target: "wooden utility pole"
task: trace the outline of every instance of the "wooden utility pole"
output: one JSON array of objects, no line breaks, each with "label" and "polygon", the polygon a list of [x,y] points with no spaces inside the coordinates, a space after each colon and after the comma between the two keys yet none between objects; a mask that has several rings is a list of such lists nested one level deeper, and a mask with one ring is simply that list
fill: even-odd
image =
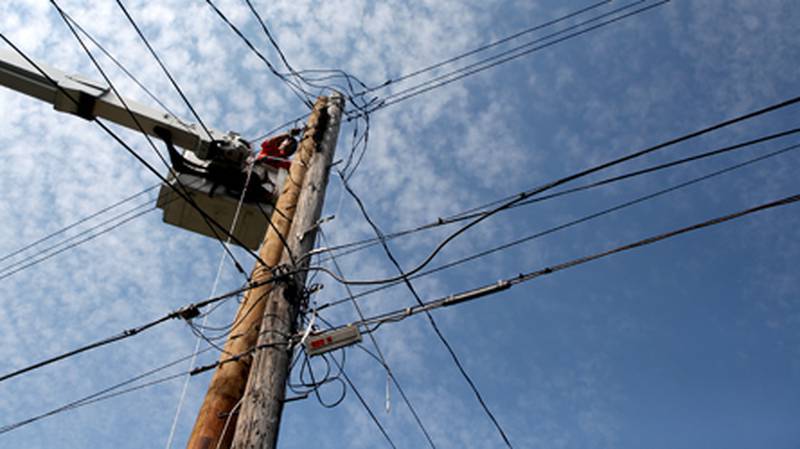
[{"label": "wooden utility pole", "polygon": [[[292,347],[279,346],[267,347],[256,354],[244,398],[242,402],[233,442],[233,449],[271,449],[276,447],[285,394],[285,389],[292,356]],[[284,252],[282,263],[290,266],[295,270],[307,267],[310,259],[303,256],[313,249],[339,130],[342,106],[342,97],[336,93],[330,99],[327,111],[327,125],[317,153],[313,155],[303,186],[287,243],[289,251]],[[287,292],[285,283],[274,286],[269,296],[261,325],[262,332],[259,336],[258,344],[266,346],[287,341],[285,337],[296,333],[299,298],[295,292]],[[305,285],[306,271],[297,275],[297,283],[301,286]],[[292,256],[301,260],[292,261]]]},{"label": "wooden utility pole", "polygon": [[[288,238],[300,193],[309,167],[319,152],[318,147],[322,137],[326,135],[327,114],[326,107],[328,102],[326,97],[319,97],[316,102],[292,164],[271,218],[272,224],[268,229],[259,253],[260,257],[267,266],[257,263],[250,279],[256,284],[269,280],[272,269],[281,263],[284,250],[283,240]],[[253,357],[249,355],[219,366],[213,376],[187,445],[187,449],[206,449],[229,448],[236,422],[236,406],[243,397]],[[247,291],[241,304],[220,360],[250,351],[260,339],[265,306],[274,284],[267,284]]]}]

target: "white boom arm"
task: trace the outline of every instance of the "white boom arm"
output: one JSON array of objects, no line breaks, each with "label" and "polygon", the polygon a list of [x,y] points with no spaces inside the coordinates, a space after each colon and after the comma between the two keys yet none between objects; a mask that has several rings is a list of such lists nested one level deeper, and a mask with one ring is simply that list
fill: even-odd
[{"label": "white boom arm", "polygon": [[145,133],[159,138],[154,129],[161,128],[170,132],[173,145],[189,150],[202,159],[208,159],[212,141],[223,142],[233,146],[247,145],[234,133],[225,134],[210,128],[211,140],[203,129],[194,124],[188,125],[172,115],[126,99],[124,105],[108,86],[74,75],[70,75],[38,62],[35,64],[48,75],[44,75],[37,68],[15,53],[0,49],[0,85],[52,104],[56,110],[73,114],[89,120],[101,118],[137,131],[142,127]]}]

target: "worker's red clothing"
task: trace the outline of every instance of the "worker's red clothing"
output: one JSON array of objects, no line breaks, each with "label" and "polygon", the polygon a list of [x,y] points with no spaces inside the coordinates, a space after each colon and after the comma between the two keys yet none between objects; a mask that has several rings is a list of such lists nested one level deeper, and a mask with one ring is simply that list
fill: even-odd
[{"label": "worker's red clothing", "polygon": [[261,145],[261,149],[255,161],[262,161],[270,165],[278,168],[289,169],[291,163],[287,159],[295,152],[297,145],[296,140],[288,134],[283,134],[265,140]]}]

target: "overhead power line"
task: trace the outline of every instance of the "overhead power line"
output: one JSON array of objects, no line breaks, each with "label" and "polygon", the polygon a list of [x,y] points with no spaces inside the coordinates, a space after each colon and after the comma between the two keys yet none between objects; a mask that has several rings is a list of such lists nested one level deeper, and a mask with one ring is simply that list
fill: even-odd
[{"label": "overhead power line", "polygon": [[[662,0],[656,3],[645,6],[585,28],[581,28],[600,19],[606,18],[647,1],[648,0],[639,0],[598,16],[543,37],[460,68],[454,70],[382,98],[368,109],[369,113],[412,98],[424,93],[443,87],[457,81],[552,46],[638,15],[665,4],[671,0]],[[358,115],[347,118],[350,120]]]},{"label": "overhead power line", "polygon": [[171,375],[152,381],[122,390],[123,387],[127,386],[165,370],[198,355],[206,352],[212,349],[210,346],[206,348],[135,376],[111,386],[71,402],[35,416],[0,427],[0,435],[55,415],[109,399],[171,380],[176,379],[186,374],[180,373]]},{"label": "overhead power line", "polygon": [[85,352],[123,340],[134,336],[165,322],[176,319],[190,320],[200,315],[200,309],[209,305],[240,294],[257,287],[271,283],[278,282],[280,278],[276,277],[260,282],[251,282],[246,286],[221,295],[212,297],[190,304],[144,324],[123,331],[117,334],[63,353],[13,371],[0,376],[0,382],[4,381]]},{"label": "overhead power line", "polygon": [[[651,193],[576,219],[572,220],[533,234],[504,243],[468,256],[451,261],[431,269],[420,272],[409,278],[415,279],[431,275],[436,273],[510,248],[586,222],[681,189],[721,175],[788,152],[800,149],[800,144],[795,144],[724,168]],[[338,299],[318,306],[316,310],[321,311],[327,308],[347,303],[360,298],[368,296],[398,285],[403,281],[395,281],[370,289],[366,290],[354,295]]]},{"label": "overhead power line", "polygon": [[[507,209],[508,210],[603,186],[685,164],[731,152],[800,133],[800,128],[795,128],[788,130],[763,136],[701,153],[614,176],[579,186],[558,191],[550,194],[533,197],[515,204]],[[491,210],[492,207],[514,199],[526,192],[524,191],[494,200],[445,217],[440,217],[433,221],[407,229],[383,235],[385,240],[389,240],[479,217]],[[319,247],[306,256],[327,254],[335,254],[339,257],[355,253],[379,244],[380,238],[373,237],[332,246]],[[326,261],[330,258],[320,258],[321,263]]]},{"label": "overhead power line", "polygon": [[[0,280],[3,280],[23,271],[30,269],[56,256],[84,244],[112,231],[130,222],[155,210],[157,208],[148,204],[142,204],[132,209],[116,215],[110,219],[100,223],[55,244],[45,248],[32,258],[26,259],[21,259],[0,269]],[[107,227],[103,228],[103,225],[114,222]],[[97,229],[101,229],[96,232],[91,233]]]},{"label": "overhead power line", "polygon": [[567,14],[545,22],[522,30],[502,38],[483,45],[471,50],[467,51],[417,70],[389,79],[377,86],[369,88],[356,95],[361,95],[399,83],[468,57],[498,46],[528,34],[544,29],[599,8],[612,2],[612,0],[603,0],[587,6]]},{"label": "overhead power line", "polygon": [[[445,246],[457,237],[476,225],[497,213],[510,208],[516,204],[559,186],[629,161],[642,157],[738,123],[797,104],[800,100],[800,95],[717,123],[667,140],[657,144],[593,166],[544,184],[537,187],[521,193],[514,198],[484,213],[449,235],[434,247],[430,254],[412,269],[405,273],[409,276],[420,271],[431,262]],[[324,272],[338,282],[353,285],[377,285],[402,280],[405,276],[397,276],[383,279],[369,280],[359,280],[345,279],[323,267],[309,267],[308,270],[315,270]]]},{"label": "overhead power line", "polygon": [[[394,384],[400,393],[401,397],[411,413],[417,425],[425,437],[432,449],[437,449],[429,433],[401,385],[394,375],[380,348],[374,335],[368,334],[374,348],[377,354],[374,354],[362,346],[365,351],[376,359],[385,369],[388,377]],[[357,313],[359,318],[363,320],[365,317],[357,301],[354,299],[352,289],[345,284],[345,288],[353,306]],[[341,276],[344,274],[334,255],[331,259],[337,273]],[[323,241],[327,241],[324,231],[320,230],[320,235]],[[388,408],[388,387],[387,385],[387,410]]]},{"label": "overhead power line", "polygon": [[[173,190],[182,190],[189,204],[199,212],[200,208],[190,194],[188,190],[158,149],[152,139],[145,131],[140,121],[128,106],[127,102],[117,89],[111,80],[82,39],[59,5],[55,0],[50,0],[81,47],[100,73],[103,78],[117,97],[122,105],[136,125],[138,129],[145,138],[159,159],[173,177],[178,188],[169,183]],[[247,278],[245,271],[232,252],[224,242],[206,215],[201,213],[201,217],[223,247],[240,273]],[[132,22],[137,31],[165,72],[167,68],[161,63],[154,51],[139,30],[136,24]],[[167,75],[186,102],[190,109],[194,110],[168,72]],[[210,139],[214,140],[207,128],[200,122]],[[123,5],[118,1],[119,5],[128,16]],[[129,15],[129,21],[133,20]]]},{"label": "overhead power line", "polygon": [[236,26],[228,18],[211,0],[206,0],[206,2],[214,11],[220,19],[228,25],[231,29],[244,43],[267,67],[270,72],[288,85],[289,85],[292,91],[309,109],[313,109],[313,102],[309,99],[310,93],[306,91],[296,83],[290,80],[278,71],[274,66]]},{"label": "overhead power line", "polygon": [[361,405],[367,412],[373,422],[382,434],[388,443],[392,448],[396,449],[397,447],[385,429],[375,415],[351,380],[337,360],[334,357],[334,361],[340,369],[342,375],[350,387],[356,395]]},{"label": "overhead power line", "polygon": [[116,0],[117,4],[127,19],[160,67],[182,99],[192,114],[208,136],[209,140],[213,140],[213,137],[195,109],[161,59],[151,45],[137,24],[124,5],[121,0]]},{"label": "overhead power line", "polygon": [[[447,339],[439,328],[437,322],[430,313],[426,313],[426,317],[435,333],[449,354],[459,372],[469,386],[479,403],[482,409],[497,430],[505,444],[509,449],[513,447],[507,435],[491,410],[490,410],[477,386],[466,371],[458,356]],[[342,172],[339,172],[343,187],[352,196],[356,203],[364,218],[371,227],[380,240],[380,243],[387,257],[398,271],[403,282],[411,293],[419,305],[422,305],[422,300],[397,259],[395,258],[384,237],[382,232],[374,221],[370,217],[362,201],[349,185]]]},{"label": "overhead power line", "polygon": [[35,240],[1,257],[0,262],[5,261],[28,250],[33,248],[86,222],[114,209],[158,188],[160,185],[156,184],[114,203],[102,208],[91,214],[77,220],[61,228]]},{"label": "overhead power line", "polygon": [[72,17],[67,13],[62,11],[63,15],[84,35],[130,79],[139,87],[154,101],[165,111],[178,120],[178,116],[163,102],[153,93],[124,65],[115,57],[102,45]]},{"label": "overhead power line", "polygon": [[[348,324],[347,326],[368,326],[374,325],[366,331],[372,332],[384,323],[401,321],[411,316],[444,307],[452,306],[500,292],[522,283],[616,254],[656,243],[671,238],[730,221],[762,211],[792,204],[800,201],[800,194],[796,194],[736,212],[714,218],[688,226],[659,234],[611,249],[591,254],[537,270],[521,274],[459,293],[426,302],[421,305],[413,306],[378,315],[367,319]],[[341,326],[335,329],[340,329],[346,326]]]}]

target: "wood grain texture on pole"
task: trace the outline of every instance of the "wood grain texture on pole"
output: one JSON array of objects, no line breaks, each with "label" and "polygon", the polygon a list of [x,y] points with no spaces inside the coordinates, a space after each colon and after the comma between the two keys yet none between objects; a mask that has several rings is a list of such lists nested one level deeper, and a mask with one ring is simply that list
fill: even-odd
[{"label": "wood grain texture on pole", "polygon": [[[318,153],[317,146],[324,130],[325,120],[321,120],[328,98],[319,97],[307,122],[306,129],[271,217],[272,225],[268,227],[264,242],[258,252],[266,267],[257,262],[250,279],[256,283],[268,280],[271,276],[271,269],[280,263],[284,249],[283,240],[288,237],[300,192],[312,157]],[[221,365],[214,373],[187,445],[187,449],[207,449],[228,448],[232,439],[232,432],[236,423],[236,408],[244,393],[253,356],[247,356],[235,361]],[[247,291],[237,312],[233,327],[228,337],[221,359],[226,359],[231,354],[240,354],[250,350],[257,344],[266,300],[272,288],[272,283]]]},{"label": "wood grain texture on pole", "polygon": [[[261,350],[254,357],[250,376],[242,403],[233,442],[233,449],[270,449],[276,447],[292,353],[291,349],[275,346]],[[290,255],[300,258],[298,269],[306,268],[310,258],[302,257],[313,249],[334,153],[340,125],[342,106],[342,96],[334,93],[329,101],[327,119],[328,123],[317,154],[313,156],[303,186],[287,244],[291,250],[284,253],[282,263],[295,265]],[[264,331],[259,336],[259,346],[285,341],[285,335],[294,335],[299,310],[297,298],[291,292],[285,295],[286,284],[277,284],[269,295],[261,327]],[[298,275],[297,284],[304,285],[307,272],[303,271]]]}]

